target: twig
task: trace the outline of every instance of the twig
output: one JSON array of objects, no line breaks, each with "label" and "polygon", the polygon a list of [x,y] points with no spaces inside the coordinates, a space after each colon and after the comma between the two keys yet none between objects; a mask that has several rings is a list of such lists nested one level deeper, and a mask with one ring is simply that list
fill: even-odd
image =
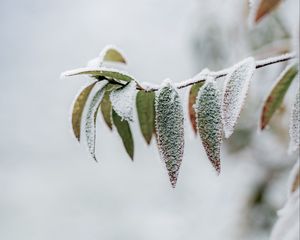
[{"label": "twig", "polygon": [[[188,79],[176,84],[175,86],[179,89],[181,89],[187,87],[196,83],[203,82],[209,76],[213,77],[216,79],[226,76],[229,72],[231,68],[227,68],[216,72],[209,72],[209,74],[204,74],[198,73],[200,74],[195,75],[195,77]],[[287,61],[292,59],[296,57],[297,56],[293,53],[290,53],[286,54],[261,60],[257,60],[256,63],[256,69],[262,68],[271,65],[278,63]],[[139,84],[141,85],[137,87],[138,90],[155,91],[159,90],[160,86],[158,85],[144,86],[144,84]]]}]

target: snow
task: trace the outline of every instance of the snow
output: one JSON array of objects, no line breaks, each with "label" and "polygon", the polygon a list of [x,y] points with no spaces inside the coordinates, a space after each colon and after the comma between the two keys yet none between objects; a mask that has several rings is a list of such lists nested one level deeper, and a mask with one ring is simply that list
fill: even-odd
[{"label": "snow", "polygon": [[221,112],[221,98],[219,90],[217,88],[216,83],[213,78],[209,78],[199,92],[196,99],[195,108],[197,119],[197,126],[202,142],[203,146],[210,161],[217,172],[219,174],[221,170],[220,157],[220,151],[222,140],[222,136],[223,130]]},{"label": "snow", "polygon": [[299,136],[300,126],[299,128],[300,122],[300,112],[299,114],[300,108],[300,97],[299,84],[298,86],[298,90],[294,104],[292,109],[290,122],[289,133],[290,137],[289,152],[290,153],[299,149],[299,142],[300,134]]},{"label": "snow", "polygon": [[[105,84],[98,82],[94,87],[92,94],[90,94],[88,101],[86,105],[87,109],[85,116],[85,130],[87,145],[90,153],[96,162],[95,149],[96,131],[96,127],[94,119],[94,116],[97,111],[97,109],[104,95],[104,88]],[[96,92],[94,92],[94,89],[96,89]],[[90,97],[92,99],[89,101]]]},{"label": "snow", "polygon": [[184,125],[183,108],[181,103],[180,98],[175,88],[171,85],[170,80],[165,80],[162,87],[156,94],[155,104],[156,116],[156,124],[157,138],[158,146],[161,158],[165,162],[171,184],[174,189],[177,182],[179,171],[180,166],[182,161],[184,149]]},{"label": "snow", "polygon": [[115,90],[111,92],[110,97],[111,102],[113,108],[119,116],[127,121],[132,121],[133,119],[133,113],[134,103],[136,91],[136,82],[132,81],[125,86],[121,88]]},{"label": "snow", "polygon": [[225,137],[228,138],[230,137],[234,130],[234,128],[238,119],[247,95],[251,79],[252,79],[255,68],[255,62],[254,58],[250,57],[233,66],[230,71],[226,77],[224,85],[224,91],[222,105],[222,116],[224,128]]}]

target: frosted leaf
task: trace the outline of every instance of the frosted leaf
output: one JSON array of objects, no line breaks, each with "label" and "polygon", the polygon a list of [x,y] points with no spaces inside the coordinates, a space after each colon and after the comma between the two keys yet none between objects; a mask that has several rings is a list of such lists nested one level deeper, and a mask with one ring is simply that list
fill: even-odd
[{"label": "frosted leaf", "polygon": [[73,105],[72,112],[72,126],[74,134],[78,141],[80,141],[81,125],[82,116],[85,105],[87,101],[88,97],[94,86],[97,82],[94,82],[86,87],[82,90],[81,90],[79,95],[76,98]]},{"label": "frosted leaf", "polygon": [[173,86],[169,83],[165,83],[163,87],[156,93],[155,102],[155,112],[156,116],[155,120],[158,146],[161,158],[165,162],[171,184],[173,188],[175,188],[179,172],[179,169],[182,161],[184,149],[184,125],[183,109],[181,103],[180,98],[177,92]]},{"label": "frosted leaf", "polygon": [[270,240],[299,240],[299,208],[300,204],[299,199],[299,189],[294,192],[291,195],[288,199],[283,209],[281,209],[278,213],[279,218],[274,226],[272,231]]},{"label": "frosted leaf", "polygon": [[300,188],[300,169],[299,165],[300,159],[298,159],[298,160],[294,166],[290,174],[288,187],[289,195],[290,195],[298,189]]},{"label": "frosted leaf", "polygon": [[298,68],[297,64],[293,64],[288,66],[287,67],[280,75],[273,86],[271,91],[267,97],[264,102],[262,111],[260,119],[260,129],[263,130],[268,124],[272,117],[276,111],[281,105],[285,95],[291,84],[298,72]]},{"label": "frosted leaf", "polygon": [[[192,125],[192,127],[196,135],[197,131],[196,114],[194,107],[195,102],[200,88],[204,85],[204,81],[200,82],[194,83],[190,89],[189,93],[188,106],[189,117]],[[209,74],[209,69],[205,68],[207,69],[204,69],[193,78],[196,79],[203,78],[203,75],[205,75]]]},{"label": "frosted leaf", "polygon": [[222,107],[222,116],[224,128],[225,137],[229,138],[233,132],[234,128],[243,106],[249,87],[250,81],[252,78],[255,68],[255,60],[252,58],[248,58],[233,66],[230,71],[226,77],[224,85],[224,91]]},{"label": "frosted leaf", "polygon": [[198,94],[196,99],[195,108],[197,119],[197,128],[202,141],[203,146],[210,161],[217,172],[219,174],[221,170],[220,157],[220,149],[222,141],[222,136],[223,130],[221,112],[221,96],[219,90],[217,89],[215,81],[208,80],[200,90]]},{"label": "frosted leaf", "polygon": [[80,75],[89,75],[98,79],[102,78],[101,77],[106,79],[110,81],[116,81],[121,83],[125,82],[134,81],[136,80],[133,77],[126,73],[122,71],[113,68],[101,67],[86,67],[82,68],[79,68],[63,72],[60,77],[66,77]]},{"label": "frosted leaf", "polygon": [[136,91],[136,84],[133,80],[123,87],[115,90],[111,92],[110,97],[111,102],[113,108],[119,116],[127,121],[132,121],[133,119],[133,115],[134,99]]},{"label": "frosted leaf", "polygon": [[299,128],[300,122],[300,92],[298,88],[298,90],[294,104],[292,109],[290,122],[289,133],[290,137],[289,152],[297,151],[295,150],[299,149],[299,147],[300,141],[299,143],[300,134],[299,136],[300,126]]},{"label": "frosted leaf", "polygon": [[94,119],[95,114],[104,95],[104,88],[105,88],[103,84],[98,82],[98,84],[94,86],[97,87],[95,94],[93,95],[89,104],[87,107],[87,110],[85,118],[85,129],[87,144],[90,153],[96,162],[97,160],[95,154],[95,150],[96,130],[96,125]]}]

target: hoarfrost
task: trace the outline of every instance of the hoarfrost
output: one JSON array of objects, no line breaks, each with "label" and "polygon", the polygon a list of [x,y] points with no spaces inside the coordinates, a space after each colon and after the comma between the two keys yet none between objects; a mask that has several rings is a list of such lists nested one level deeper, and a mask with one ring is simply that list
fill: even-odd
[{"label": "hoarfrost", "polygon": [[182,161],[184,149],[184,125],[183,108],[178,94],[174,87],[168,82],[164,82],[163,86],[156,94],[155,104],[156,118],[156,124],[157,138],[158,146],[161,158],[165,162],[171,184],[174,189],[178,178],[179,170]]},{"label": "hoarfrost", "polygon": [[210,161],[219,175],[221,169],[220,158],[220,149],[222,141],[222,135],[223,131],[221,111],[221,96],[219,90],[217,89],[215,81],[208,79],[204,85],[199,91],[196,99],[195,108],[197,121],[197,125],[198,131],[202,141],[203,146]]},{"label": "hoarfrost", "polygon": [[115,90],[111,92],[110,97],[111,102],[113,108],[119,116],[127,121],[132,121],[133,119],[133,115],[134,99],[136,91],[136,82],[132,81],[123,87]]},{"label": "hoarfrost", "polygon": [[293,105],[290,122],[289,132],[290,138],[289,151],[290,153],[297,150],[299,147],[300,142],[299,141],[300,135],[299,137],[300,126],[299,128],[300,122],[300,93],[299,88],[298,90],[295,101]]},{"label": "hoarfrost", "polygon": [[94,116],[104,95],[104,88],[105,84],[101,83],[98,83],[98,84],[94,86],[98,88],[97,89],[90,102],[88,105],[87,111],[85,119],[85,129],[87,144],[90,153],[94,159],[96,162],[97,160],[95,154],[95,150],[96,130],[96,124],[94,120]]},{"label": "hoarfrost", "polygon": [[231,70],[226,77],[224,85],[224,90],[222,108],[222,116],[224,128],[225,137],[229,138],[233,132],[234,128],[243,106],[249,87],[250,81],[252,78],[255,68],[255,62],[254,58],[250,57],[235,65],[231,69]]}]

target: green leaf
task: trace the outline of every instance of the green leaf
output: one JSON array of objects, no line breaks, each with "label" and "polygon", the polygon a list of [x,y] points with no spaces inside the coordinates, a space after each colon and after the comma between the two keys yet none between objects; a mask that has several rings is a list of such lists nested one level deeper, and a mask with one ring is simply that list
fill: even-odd
[{"label": "green leaf", "polygon": [[87,109],[87,113],[85,117],[85,129],[87,144],[90,153],[96,162],[97,160],[95,154],[95,149],[96,133],[95,114],[97,111],[99,105],[104,95],[104,91],[105,87],[103,83],[97,82],[97,84],[95,87],[97,86],[98,88],[96,92],[92,98],[89,104]]},{"label": "green leaf", "polygon": [[[103,68],[88,67],[84,67],[86,68],[80,68],[72,70],[67,71],[61,74],[65,77],[79,75],[90,75],[99,79],[100,80],[106,79],[113,82],[117,82],[123,84],[125,83],[123,82],[135,81],[135,79],[131,76],[127,74],[116,69],[111,68],[107,68],[101,67]],[[102,79],[100,78],[103,77]]]},{"label": "green leaf", "polygon": [[137,93],[136,100],[137,113],[138,115],[139,123],[142,134],[148,145],[149,144],[150,144],[152,136],[154,132],[155,118],[155,109],[154,105],[155,101],[155,93],[153,92],[147,92],[142,90]]},{"label": "green leaf", "polygon": [[108,45],[110,46],[106,46],[101,52],[100,55],[100,59],[101,61],[105,61],[120,62],[126,64],[126,61],[123,55],[119,49],[118,49],[114,46]]},{"label": "green leaf", "polygon": [[204,82],[200,82],[195,84],[190,88],[189,95],[188,106],[189,116],[192,126],[193,129],[196,135],[197,131],[196,114],[194,107],[194,103],[195,105],[197,95],[201,87],[203,86]]},{"label": "green leaf", "polygon": [[103,98],[101,103],[100,106],[102,115],[105,122],[108,127],[112,130],[112,117],[111,119],[112,107],[111,102],[109,96],[110,92],[108,91],[106,91]]},{"label": "green leaf", "polygon": [[264,102],[260,120],[260,129],[263,130],[268,124],[270,120],[275,112],[280,106],[287,91],[293,80],[297,74],[298,73],[298,69],[297,64],[294,64],[289,66],[281,73],[279,77],[268,96]]},{"label": "green leaf", "polygon": [[221,170],[220,157],[220,151],[222,140],[222,136],[223,130],[221,112],[221,98],[220,93],[216,86],[215,80],[208,80],[200,90],[197,97],[196,101],[195,108],[197,115],[197,126],[202,142],[203,146],[210,161],[217,172],[219,174]]},{"label": "green leaf", "polygon": [[113,122],[116,127],[119,134],[121,138],[126,151],[132,160],[133,160],[134,154],[134,144],[132,135],[130,127],[128,122],[120,117],[113,109],[112,111],[112,116]]},{"label": "green leaf", "polygon": [[75,101],[73,106],[72,115],[72,126],[74,134],[78,141],[80,141],[81,125],[82,114],[84,109],[84,107],[88,98],[88,97],[94,86],[97,82],[95,82],[91,84],[83,89],[78,96]]},{"label": "green leaf", "polygon": [[156,94],[155,104],[156,124],[156,128],[158,147],[163,161],[165,162],[171,184],[174,189],[178,178],[179,170],[182,161],[184,149],[184,123],[183,110],[180,99],[179,95],[175,89],[170,83],[166,83]]}]

